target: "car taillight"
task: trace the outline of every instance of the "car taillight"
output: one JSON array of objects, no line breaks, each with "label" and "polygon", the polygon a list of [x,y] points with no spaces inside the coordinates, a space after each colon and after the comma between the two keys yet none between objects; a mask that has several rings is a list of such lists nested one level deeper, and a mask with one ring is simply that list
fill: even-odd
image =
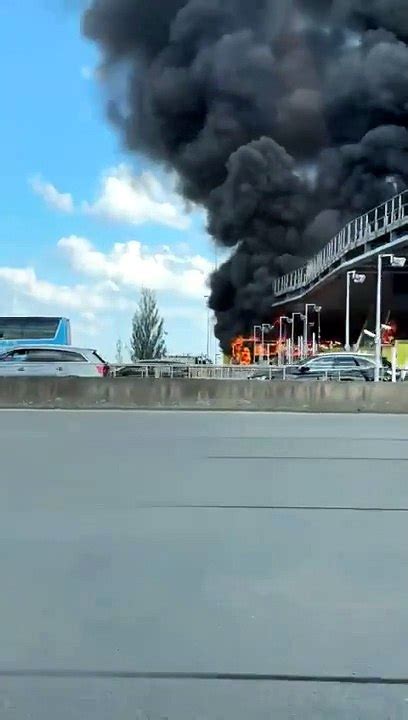
[{"label": "car taillight", "polygon": [[106,377],[109,375],[109,371],[110,371],[109,365],[105,364],[101,365],[96,365],[98,373],[104,377]]}]

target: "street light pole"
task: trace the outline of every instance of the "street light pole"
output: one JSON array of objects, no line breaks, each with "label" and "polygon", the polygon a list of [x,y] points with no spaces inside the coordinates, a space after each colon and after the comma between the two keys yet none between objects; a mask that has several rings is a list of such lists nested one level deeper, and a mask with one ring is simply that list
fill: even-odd
[{"label": "street light pole", "polygon": [[210,309],[208,306],[207,313],[207,359],[211,358],[210,357],[211,334],[211,332],[210,328],[211,324]]},{"label": "street light pole", "polygon": [[283,334],[283,321],[288,318],[284,317],[286,316],[281,316],[279,319],[279,344],[283,343],[282,342]]},{"label": "street light pole", "polygon": [[303,356],[306,357],[308,356],[308,310],[309,306],[310,305],[306,304],[305,311],[304,322],[303,343]]},{"label": "street light pole", "polygon": [[282,347],[283,337],[283,322],[285,321],[289,324],[290,324],[294,321],[289,318],[289,317],[285,316],[281,316],[279,319],[279,350],[278,363],[281,364],[280,362],[282,358],[281,345]]},{"label": "street light pole", "polygon": [[[294,312],[293,314],[292,312],[292,317],[291,321],[292,325],[291,344],[292,358],[293,359],[294,350],[295,346],[295,325],[296,327],[295,319],[298,315],[300,319],[304,321],[305,317],[302,313],[298,312]],[[298,349],[299,351],[299,347],[298,345]]]},{"label": "street light pole", "polygon": [[256,354],[257,336],[257,331],[260,330],[262,335],[262,326],[260,325],[254,325],[254,336],[253,349],[254,347],[253,354],[253,363],[255,366],[256,362]]},{"label": "street light pole", "polygon": [[256,354],[257,336],[257,331],[259,330],[261,334],[262,351],[264,347],[265,337],[265,333],[270,331],[273,326],[269,324],[265,323],[261,325],[253,325],[253,339],[254,355],[253,360],[255,365]]},{"label": "street light pole", "polygon": [[270,332],[271,328],[271,326],[272,325],[264,323],[266,324],[262,324],[262,332],[261,336],[262,340],[262,349],[264,348],[265,340],[265,332]]},{"label": "street light pole", "polygon": [[381,354],[381,311],[382,297],[381,299],[382,291],[382,257],[381,253],[378,257],[377,274],[377,284],[376,307],[376,316],[375,339],[375,382],[379,382],[380,378],[382,361]]},{"label": "street light pole", "polygon": [[351,280],[357,284],[363,284],[366,279],[366,275],[358,273],[354,270],[347,272],[346,302],[346,317],[345,340],[345,349],[348,353],[351,349],[350,340],[350,296]]},{"label": "street light pole", "polygon": [[208,303],[209,299],[209,295],[205,296],[204,297],[206,301],[207,311],[207,339],[206,348],[207,354],[206,352],[207,360],[210,356],[210,308]]},{"label": "street light pole", "polygon": [[351,278],[354,272],[355,271],[347,272],[346,297],[346,320],[345,343],[345,349],[348,353],[350,350],[350,286]]},{"label": "street light pole", "polygon": [[319,315],[319,325],[320,323],[320,313],[322,308],[313,303],[309,303],[305,305],[304,331],[304,343],[303,341],[304,349],[304,356],[308,358],[308,323],[309,315],[308,317],[309,308],[313,308]]}]

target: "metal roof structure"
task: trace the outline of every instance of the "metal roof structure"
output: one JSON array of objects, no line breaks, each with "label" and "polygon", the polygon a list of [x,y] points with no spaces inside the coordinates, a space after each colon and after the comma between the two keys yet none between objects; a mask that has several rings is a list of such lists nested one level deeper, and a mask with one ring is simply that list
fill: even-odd
[{"label": "metal roof structure", "polygon": [[383,252],[393,252],[404,245],[408,245],[408,190],[404,192],[348,223],[321,251],[304,266],[276,279],[274,285],[275,307],[300,299],[334,276],[351,268],[355,265],[368,262]]}]

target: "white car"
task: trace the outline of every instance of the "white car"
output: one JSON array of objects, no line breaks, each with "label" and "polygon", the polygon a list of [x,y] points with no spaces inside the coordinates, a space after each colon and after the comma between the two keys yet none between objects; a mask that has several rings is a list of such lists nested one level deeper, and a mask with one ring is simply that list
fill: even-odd
[{"label": "white car", "polygon": [[69,346],[47,345],[34,345],[29,347],[18,346],[0,354],[0,376],[69,377],[107,377],[110,372],[110,367],[95,350],[79,348]]}]

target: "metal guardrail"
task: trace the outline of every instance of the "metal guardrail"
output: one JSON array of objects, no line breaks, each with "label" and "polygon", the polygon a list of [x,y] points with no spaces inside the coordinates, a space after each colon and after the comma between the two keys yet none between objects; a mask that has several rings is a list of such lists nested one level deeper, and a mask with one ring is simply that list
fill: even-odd
[{"label": "metal guardrail", "polygon": [[[365,382],[367,381],[363,371],[347,369],[341,370],[322,370],[310,376],[306,375],[302,376],[294,375],[287,371],[286,367],[279,368],[272,368],[266,371],[264,378],[257,378],[260,380],[271,381],[276,380],[283,381],[306,382]],[[380,373],[380,379],[385,382],[392,382],[391,372],[383,369]],[[406,379],[402,374],[398,377],[398,381]],[[374,383],[374,367],[372,370],[372,380]],[[252,379],[256,382],[256,377]],[[259,369],[257,373],[259,376]]]},{"label": "metal guardrail", "polygon": [[119,370],[129,371],[130,376],[145,378],[179,378],[202,379],[245,379],[254,371],[259,369],[260,365],[252,366],[244,366],[224,365],[220,366],[210,365],[196,365],[192,366],[159,364],[161,365],[143,365],[137,366],[131,365],[111,366],[111,373],[115,378]]},{"label": "metal guardrail", "polygon": [[[265,375],[265,380],[273,380],[275,377],[280,380],[289,380],[293,379],[286,366],[279,366],[275,365],[267,366],[258,365],[252,366],[235,366],[231,365],[219,366],[171,366],[162,365],[158,366],[139,366],[135,374],[129,375],[134,378],[179,379],[240,380],[247,380],[253,375]],[[357,380],[361,379],[356,370],[354,376],[350,369],[336,371],[332,370],[319,372],[319,377],[305,378],[301,380],[313,382],[317,380],[338,381],[343,381],[348,379]],[[115,376],[118,368],[112,368],[112,375]],[[130,369],[135,366],[119,366]]]},{"label": "metal guardrail", "polygon": [[404,191],[390,200],[347,224],[314,258],[301,268],[277,278],[274,284],[274,295],[279,297],[288,293],[305,288],[316,280],[336,262],[344,257],[350,250],[360,247],[385,234],[397,229],[408,222],[408,191]]},{"label": "metal guardrail", "polygon": [[224,380],[233,379],[247,379],[252,372],[260,367],[258,366],[248,366],[227,365],[223,366],[201,367],[197,366],[189,368],[189,377],[193,379],[195,378]]}]

